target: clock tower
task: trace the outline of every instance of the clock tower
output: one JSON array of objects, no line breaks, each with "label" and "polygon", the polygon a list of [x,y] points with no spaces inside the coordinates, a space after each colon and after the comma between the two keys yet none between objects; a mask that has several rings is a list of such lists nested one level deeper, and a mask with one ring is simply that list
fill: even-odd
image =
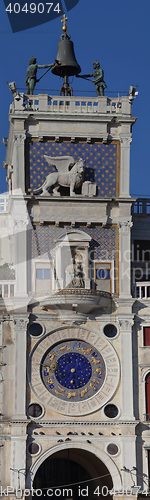
[{"label": "clock tower", "polygon": [[[17,488],[16,495],[27,496],[36,490],[38,496],[57,496],[76,499],[80,496],[119,497],[123,488],[122,498],[126,498],[130,482],[125,470],[137,465],[135,428],[137,424],[134,405],[132,354],[133,299],[131,293],[129,257],[130,253],[131,211],[132,200],[129,193],[129,185],[131,132],[135,119],[132,115],[131,95],[113,98],[102,95],[94,97],[75,97],[65,85],[69,83],[64,79],[63,96],[29,95],[14,92],[9,114],[10,128],[5,166],[8,184],[7,208],[1,216],[7,227],[7,271],[12,280],[8,279],[2,290],[1,317],[1,344],[8,347],[2,350],[3,382],[2,387],[6,397],[1,400],[3,433],[6,437],[1,465],[1,475],[4,489],[10,484],[8,496],[13,497],[13,489]],[[72,43],[64,31],[62,42]],[[130,496],[134,498],[134,490],[130,487]]]}]

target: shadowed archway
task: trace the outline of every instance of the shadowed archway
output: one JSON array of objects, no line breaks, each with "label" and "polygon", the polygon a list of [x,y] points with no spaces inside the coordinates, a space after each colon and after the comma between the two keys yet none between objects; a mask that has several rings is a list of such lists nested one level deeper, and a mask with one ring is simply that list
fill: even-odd
[{"label": "shadowed archway", "polygon": [[[33,485],[34,489],[41,489],[42,493],[41,500],[47,500],[47,498],[57,499],[58,496],[60,500],[65,499],[79,500],[85,497],[91,500],[95,498],[103,499],[105,495],[108,500],[110,497],[109,492],[107,496],[107,490],[110,491],[113,486],[112,478],[105,464],[94,455],[88,451],[81,449],[71,448],[69,449],[65,449],[54,454],[47,458],[40,466],[36,473]],[[99,486],[99,496],[94,494],[94,490]],[[49,488],[49,497],[46,493]],[[104,494],[100,494],[103,490]]]}]

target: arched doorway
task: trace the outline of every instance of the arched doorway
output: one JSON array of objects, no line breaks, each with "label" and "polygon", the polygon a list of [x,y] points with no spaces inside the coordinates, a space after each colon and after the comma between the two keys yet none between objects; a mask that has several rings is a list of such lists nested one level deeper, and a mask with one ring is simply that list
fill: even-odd
[{"label": "arched doorway", "polygon": [[[36,473],[33,484],[33,489],[42,489],[42,495],[39,497],[43,500],[47,500],[47,498],[51,498],[53,500],[57,500],[57,496],[61,500],[81,500],[86,499],[95,500],[98,498],[103,500],[105,495],[109,500],[110,498],[109,491],[112,489],[113,485],[111,476],[105,464],[93,454],[83,449],[69,448],[57,452],[49,457],[41,464]],[[98,495],[93,493],[97,487]],[[48,488],[49,490],[48,496],[47,493]]]}]

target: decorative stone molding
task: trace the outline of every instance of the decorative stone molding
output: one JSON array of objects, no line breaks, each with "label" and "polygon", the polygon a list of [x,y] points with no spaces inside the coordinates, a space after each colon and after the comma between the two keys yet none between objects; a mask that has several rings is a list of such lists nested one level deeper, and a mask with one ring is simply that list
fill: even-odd
[{"label": "decorative stone molding", "polygon": [[[139,420],[133,421],[114,421],[113,419],[108,422],[108,421],[99,422],[101,421],[83,421],[65,421],[65,427],[76,427],[78,426],[82,428],[85,427],[96,427],[100,428],[109,427],[120,427],[120,426],[127,427],[132,426],[136,427],[136,426],[139,422]],[[40,418],[40,425],[44,427],[48,426],[49,430],[54,427],[54,428],[58,429],[59,426],[64,428],[64,421],[60,421],[58,420],[54,421],[48,420],[41,420]],[[22,426],[27,427],[30,422],[31,424],[31,419],[25,420],[18,420],[12,419],[11,422],[5,420],[5,424],[9,424],[12,428],[15,424]],[[146,424],[150,424],[150,422],[146,422]]]},{"label": "decorative stone molding", "polygon": [[19,145],[23,144],[26,138],[26,134],[25,133],[23,134],[15,134],[14,137],[14,142],[18,145]]},{"label": "decorative stone molding", "polygon": [[139,364],[140,370],[141,370],[142,382],[145,382],[146,376],[150,373],[150,369],[149,364],[145,365],[143,365]]},{"label": "decorative stone molding", "polygon": [[150,320],[150,316],[148,315],[143,315],[145,316],[140,315],[140,317],[136,315],[135,318],[135,322],[139,323],[137,324],[143,324],[141,325],[137,325],[139,326],[143,326],[143,325],[147,326],[145,325],[149,326]]},{"label": "decorative stone molding", "polygon": [[29,220],[25,219],[14,219],[14,226],[16,231],[20,231],[24,230],[27,225],[29,224]]},{"label": "decorative stone molding", "polygon": [[1,325],[2,321],[13,321],[13,317],[11,316],[9,315],[11,314],[5,314],[4,313],[3,318],[0,319],[0,323]]},{"label": "decorative stone molding", "polygon": [[25,331],[27,327],[28,322],[28,318],[15,318],[14,320],[15,328],[16,330],[21,331]]},{"label": "decorative stone molding", "polygon": [[120,140],[121,145],[126,148],[129,148],[132,141],[132,137],[121,137]]},{"label": "decorative stone molding", "polygon": [[128,220],[129,221],[118,222],[119,233],[120,232],[129,232],[132,226],[133,226],[133,222]]},{"label": "decorative stone molding", "polygon": [[131,318],[131,320],[127,320],[123,319],[124,320],[119,320],[120,329],[124,331],[131,331],[132,325],[133,327],[134,322]]}]

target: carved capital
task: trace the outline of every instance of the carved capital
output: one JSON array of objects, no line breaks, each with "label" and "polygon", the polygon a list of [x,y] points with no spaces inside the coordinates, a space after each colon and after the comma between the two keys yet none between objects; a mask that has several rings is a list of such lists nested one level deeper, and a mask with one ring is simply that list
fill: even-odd
[{"label": "carved capital", "polygon": [[131,331],[131,329],[133,325],[133,321],[132,319],[130,320],[126,320],[122,319],[120,320],[119,321],[120,329],[123,331]]},{"label": "carved capital", "polygon": [[26,331],[28,322],[29,321],[28,318],[15,318],[14,321],[15,326],[15,330],[20,331]]},{"label": "carved capital", "polygon": [[15,134],[14,137],[14,141],[17,145],[18,146],[24,144],[26,138],[26,134],[24,133],[22,134]]},{"label": "carved capital", "polygon": [[119,222],[118,224],[119,232],[129,232],[132,226],[133,226],[133,222],[128,220],[128,221]]},{"label": "carved capital", "polygon": [[132,141],[132,137],[121,137],[120,140],[121,146],[125,148],[130,148],[130,145]]},{"label": "carved capital", "polygon": [[26,230],[25,229],[26,227],[29,223],[30,222],[26,219],[14,219],[14,227],[17,232],[20,231]]}]

